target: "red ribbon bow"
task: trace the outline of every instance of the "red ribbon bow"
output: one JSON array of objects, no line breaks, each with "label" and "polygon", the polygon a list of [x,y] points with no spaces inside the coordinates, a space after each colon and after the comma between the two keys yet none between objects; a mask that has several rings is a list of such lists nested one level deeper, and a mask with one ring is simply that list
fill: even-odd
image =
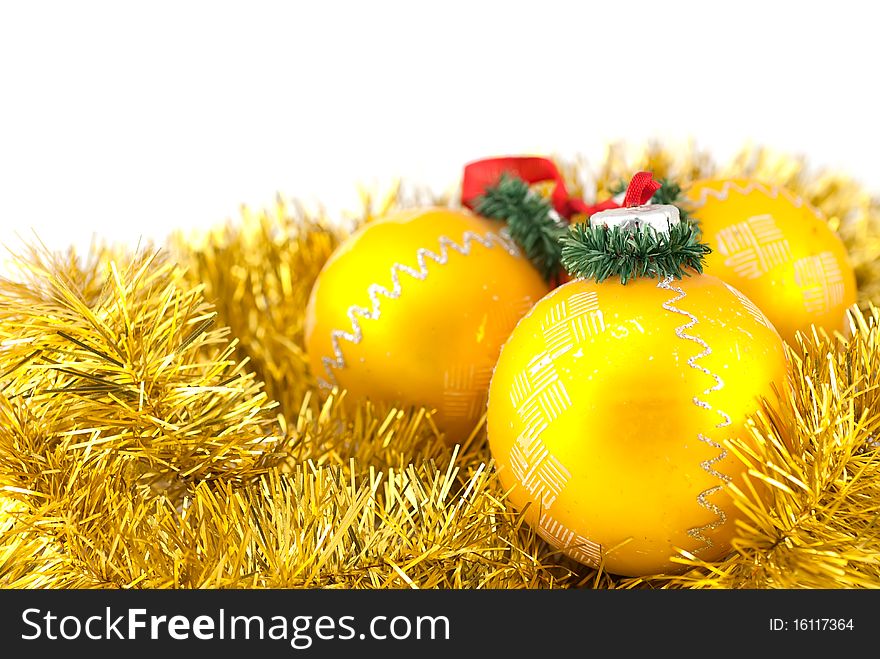
[{"label": "red ribbon bow", "polygon": [[563,217],[568,218],[577,213],[590,213],[590,207],[581,200],[570,196],[562,176],[553,161],[538,157],[499,157],[475,161],[465,165],[462,186],[462,203],[472,211],[478,197],[484,194],[486,188],[497,184],[503,173],[512,174],[527,183],[551,182],[555,183],[551,198],[554,209]]},{"label": "red ribbon bow", "polygon": [[[497,184],[503,173],[512,174],[527,183],[553,182],[555,185],[551,197],[552,204],[557,213],[564,218],[569,219],[576,214],[583,214],[589,216],[598,211],[622,207],[613,198],[591,205],[578,198],[569,195],[563,177],[553,161],[546,158],[521,156],[491,158],[474,161],[465,165],[462,183],[462,204],[473,211],[476,200],[485,193],[486,188]],[[660,183],[654,180],[650,172],[641,171],[633,176],[627,189],[623,206],[627,207],[646,204],[660,187]]]}]

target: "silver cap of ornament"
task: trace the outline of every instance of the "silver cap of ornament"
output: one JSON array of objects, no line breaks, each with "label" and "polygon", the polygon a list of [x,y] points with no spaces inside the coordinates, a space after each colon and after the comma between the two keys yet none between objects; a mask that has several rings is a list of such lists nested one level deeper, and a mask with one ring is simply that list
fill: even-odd
[{"label": "silver cap of ornament", "polygon": [[627,231],[631,231],[649,227],[659,234],[668,234],[672,226],[680,223],[680,212],[676,206],[664,204],[645,204],[647,205],[616,208],[600,211],[590,216],[589,221],[589,227],[603,226],[607,228],[618,226]]}]

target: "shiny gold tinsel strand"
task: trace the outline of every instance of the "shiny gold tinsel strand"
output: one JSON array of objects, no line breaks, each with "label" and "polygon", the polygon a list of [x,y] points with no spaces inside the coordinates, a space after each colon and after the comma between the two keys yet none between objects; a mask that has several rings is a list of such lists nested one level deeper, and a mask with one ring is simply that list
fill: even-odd
[{"label": "shiny gold tinsel strand", "polygon": [[18,256],[20,273],[0,284],[0,585],[19,588],[218,587],[500,588],[873,588],[880,582],[880,540],[877,536],[880,355],[877,302],[880,295],[880,204],[856,182],[841,175],[810,171],[803,160],[750,148],[722,167],[691,145],[674,150],[657,143],[633,150],[617,144],[594,167],[586,160],[562,164],[575,194],[597,201],[641,168],[685,183],[709,175],[750,176],[785,185],[821,209],[844,241],[856,266],[860,298],[851,315],[851,337],[805,336],[789,351],[796,371],[782,410],[766,409],[753,417],[751,441],[730,442],[729,447],[749,469],[748,487],[731,492],[745,515],[731,556],[711,565],[682,554],[683,574],[620,579],[571,563],[548,548],[508,505],[494,472],[481,424],[463,446],[449,448],[433,425],[431,410],[397,408],[379,403],[342,406],[343,393],[318,394],[301,345],[305,302],[320,268],[341,239],[362,224],[394,207],[455,203],[454,198],[396,185],[380,196],[365,192],[361,211],[339,219],[280,199],[267,211],[242,210],[241,217],[200,235],[175,234],[161,249],[124,250],[97,245],[87,254],[51,254],[39,247]]},{"label": "shiny gold tinsel strand", "polygon": [[[184,287],[174,267],[155,250],[118,257],[106,250],[91,262],[99,272],[83,273],[75,255],[60,257],[35,249],[22,264],[22,280],[0,282],[0,486],[7,515],[2,536],[4,581],[51,585],[51,574],[71,586],[134,585],[148,578],[157,557],[151,533],[159,510],[180,505],[190,488],[219,479],[232,483],[246,483],[266,472],[275,460],[280,435],[273,407],[253,375],[230,357],[235,348],[226,328],[215,327],[215,313],[196,288]],[[22,561],[41,570],[21,573]]]}]

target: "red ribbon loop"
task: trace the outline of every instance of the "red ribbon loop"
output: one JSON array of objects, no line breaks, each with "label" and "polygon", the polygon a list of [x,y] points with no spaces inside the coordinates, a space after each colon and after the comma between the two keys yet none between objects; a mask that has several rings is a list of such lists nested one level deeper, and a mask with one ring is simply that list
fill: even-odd
[{"label": "red ribbon loop", "polygon": [[653,179],[653,175],[649,172],[645,171],[640,171],[633,176],[626,191],[623,207],[641,206],[648,203],[655,192],[661,187],[661,183]]},{"label": "red ribbon loop", "polygon": [[552,160],[539,157],[499,157],[474,161],[465,165],[462,183],[462,203],[472,211],[478,197],[484,194],[486,188],[497,184],[503,173],[511,174],[530,184],[550,181],[555,183],[551,198],[554,209],[564,218],[568,218],[577,213],[589,214],[593,208],[580,199],[574,198],[569,195],[562,175]]},{"label": "red ribbon loop", "polygon": [[[530,184],[550,181],[555,184],[551,197],[552,206],[561,217],[569,219],[576,214],[591,215],[599,211],[622,207],[613,198],[591,205],[569,195],[562,175],[552,160],[546,158],[523,156],[511,156],[483,159],[470,162],[465,166],[463,175],[461,199],[463,205],[473,210],[478,198],[483,195],[488,187],[496,185],[503,174],[511,174]],[[624,207],[638,206],[648,203],[655,192],[661,187],[661,183],[654,180],[651,172],[641,171],[632,177],[625,194]]]}]

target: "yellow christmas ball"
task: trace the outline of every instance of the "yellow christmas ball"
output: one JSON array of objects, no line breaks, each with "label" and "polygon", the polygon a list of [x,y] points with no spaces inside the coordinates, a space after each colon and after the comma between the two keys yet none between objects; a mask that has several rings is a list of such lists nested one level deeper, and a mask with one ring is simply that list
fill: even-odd
[{"label": "yellow christmas ball", "polygon": [[501,346],[518,321],[550,287],[507,235],[504,222],[484,218],[464,210],[432,207],[401,211],[370,221],[345,240],[327,261],[314,284],[306,310],[305,343],[311,368],[324,390],[335,386],[346,390],[349,401],[373,400],[408,406],[423,406],[435,410],[435,421],[450,443],[465,441],[485,413],[489,381]]},{"label": "yellow christmas ball", "polygon": [[762,309],[786,341],[794,344],[796,331],[809,332],[812,324],[829,332],[846,332],[846,310],[858,301],[855,274],[843,242],[830,228],[818,210],[786,189],[747,179],[712,179],[694,182],[685,192],[687,207],[699,223],[703,233],[703,240],[714,250],[706,259],[705,272],[715,275],[733,285]]},{"label": "yellow christmas ball", "polygon": [[695,274],[687,278],[630,279],[624,286],[619,279],[575,279],[550,292],[521,320],[502,349],[490,385],[487,426],[490,449],[511,502],[548,543],[579,562],[622,576],[642,576],[680,571],[682,565],[670,559],[682,549],[703,560],[716,560],[729,553],[737,511],[724,484],[741,482],[742,465],[723,445],[724,438],[746,436],[747,416],[758,408],[760,396],[773,400],[775,386],[782,392],[787,380],[787,361],[782,340],[768,319],[748,298],[715,276]]}]

